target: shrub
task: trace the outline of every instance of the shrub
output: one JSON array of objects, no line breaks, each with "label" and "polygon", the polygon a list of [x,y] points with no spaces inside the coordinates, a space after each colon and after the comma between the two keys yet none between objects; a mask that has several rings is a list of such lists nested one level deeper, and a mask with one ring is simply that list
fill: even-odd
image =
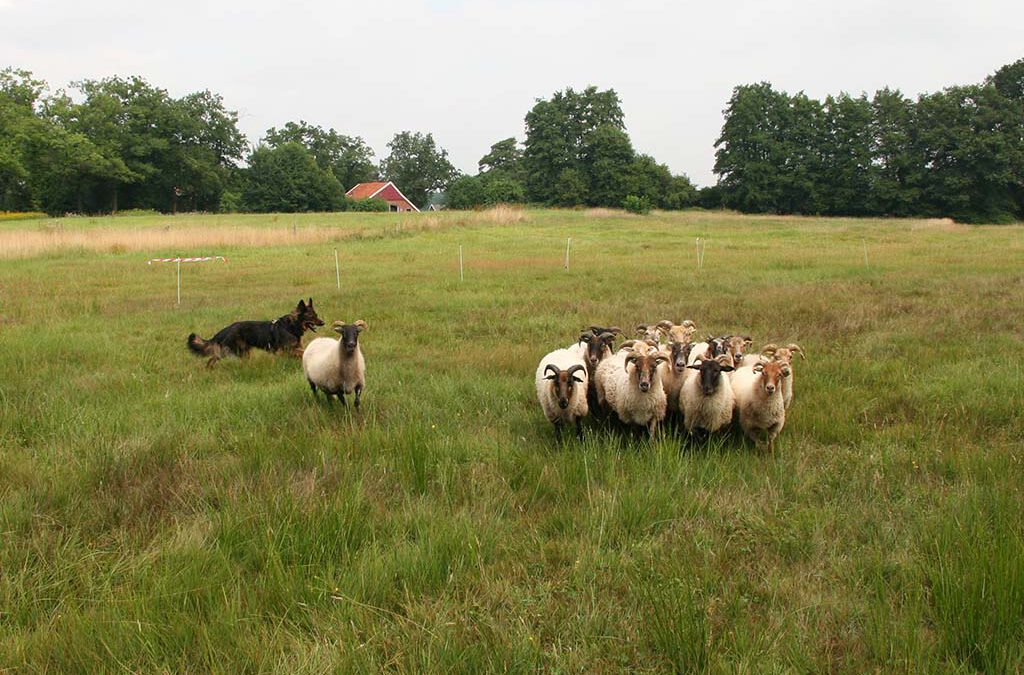
[{"label": "shrub", "polygon": [[347,211],[360,212],[385,212],[389,210],[389,203],[380,199],[353,199],[347,198]]},{"label": "shrub", "polygon": [[648,197],[639,197],[635,195],[628,195],[623,201],[622,206],[627,212],[643,215],[645,215],[651,211],[651,203]]}]

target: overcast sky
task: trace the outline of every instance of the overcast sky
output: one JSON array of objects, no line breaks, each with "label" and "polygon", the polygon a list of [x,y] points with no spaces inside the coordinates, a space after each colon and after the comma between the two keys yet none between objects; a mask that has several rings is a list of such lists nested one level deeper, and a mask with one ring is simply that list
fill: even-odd
[{"label": "overcast sky", "polygon": [[395,131],[431,131],[459,169],[471,173],[492,142],[513,135],[523,140],[523,117],[536,99],[568,86],[614,88],[622,100],[627,128],[636,147],[703,185],[713,183],[714,144],[733,85],[768,80],[781,89],[817,97],[841,91],[870,93],[887,84],[914,95],[952,84],[977,82],[1002,65],[1024,57],[1024,1],[866,0],[855,2],[728,0],[721,2],[545,2],[498,0],[484,2],[393,0],[389,2],[219,2],[116,0],[0,0],[0,64],[28,69],[57,89],[75,79],[138,74],[176,96],[205,88],[222,94],[228,107],[239,111],[241,128],[254,143],[268,127],[299,119],[364,137],[380,158]]}]

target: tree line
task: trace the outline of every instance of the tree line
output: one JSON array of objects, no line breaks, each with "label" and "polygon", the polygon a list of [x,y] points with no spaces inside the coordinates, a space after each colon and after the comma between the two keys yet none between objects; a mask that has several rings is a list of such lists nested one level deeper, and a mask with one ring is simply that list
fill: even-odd
[{"label": "tree line", "polygon": [[400,132],[387,144],[391,153],[378,164],[364,139],[300,121],[269,129],[253,148],[238,128],[238,113],[226,108],[220,95],[204,90],[176,98],[139,77],[81,80],[51,95],[46,84],[26,71],[7,68],[0,72],[0,211],[41,210],[54,215],[69,213],[115,213],[124,209],[272,212],[354,210],[387,210],[387,204],[371,200],[355,201],[345,197],[346,188],[384,176],[395,181],[414,203],[424,204],[431,193],[444,188],[457,174],[444,149],[437,147],[431,134]]},{"label": "tree line", "polygon": [[871,98],[843,93],[821,101],[776,90],[767,82],[735,87],[728,103],[721,135],[715,144],[718,184],[698,190],[685,175],[676,175],[652,157],[636,151],[626,131],[620,99],[614,90],[567,88],[537,102],[525,115],[523,143],[512,137],[496,141],[478,163],[476,175],[461,175],[430,133],[401,131],[388,144],[388,155],[378,162],[365,140],[300,120],[267,130],[253,147],[238,128],[238,117],[217,94],[202,90],[178,98],[138,77],[78,81],[55,93],[25,70],[0,70],[0,211],[42,210],[51,213],[109,213],[124,209],[278,212],[387,209],[383,202],[348,200],[344,191],[361,182],[392,179],[417,207],[443,193],[449,208],[473,208],[501,203],[676,209],[694,205],[733,208],[745,212],[869,216],[947,216],[970,222],[1000,222],[1024,217],[1024,61],[1006,65],[980,84],[950,87],[912,100],[897,90],[881,89]]},{"label": "tree line", "polygon": [[1005,222],[1024,218],[1024,63],[1023,59],[1003,67],[979,84],[949,87],[913,100],[894,89],[881,89],[872,97],[841,94],[817,101],[801,93],[791,95],[775,89],[767,82],[736,87],[728,103],[721,135],[717,142],[715,170],[719,184],[701,197],[706,206],[722,205],[745,212],[869,216],[915,216],[950,217],[962,222]]}]

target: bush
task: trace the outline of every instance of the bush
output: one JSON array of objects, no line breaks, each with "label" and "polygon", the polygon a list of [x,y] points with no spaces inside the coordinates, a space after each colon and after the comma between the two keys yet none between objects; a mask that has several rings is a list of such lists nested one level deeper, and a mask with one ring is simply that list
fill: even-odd
[{"label": "bush", "polygon": [[645,215],[649,213],[651,209],[651,203],[649,198],[645,197],[639,197],[635,195],[629,195],[623,200],[622,207],[628,212],[643,215]]},{"label": "bush", "polygon": [[341,209],[356,212],[387,212],[389,209],[389,203],[380,199],[356,199],[346,198],[347,205],[347,209]]}]

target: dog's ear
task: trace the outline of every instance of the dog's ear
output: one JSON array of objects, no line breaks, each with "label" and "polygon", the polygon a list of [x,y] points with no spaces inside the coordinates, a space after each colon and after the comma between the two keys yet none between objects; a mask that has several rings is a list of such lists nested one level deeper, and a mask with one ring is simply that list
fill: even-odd
[{"label": "dog's ear", "polygon": [[300,311],[304,310],[306,306],[304,300],[300,299],[297,305],[297,309]]},{"label": "dog's ear", "polygon": [[311,297],[309,298],[307,303],[309,308],[312,308],[313,306],[313,300]]}]

